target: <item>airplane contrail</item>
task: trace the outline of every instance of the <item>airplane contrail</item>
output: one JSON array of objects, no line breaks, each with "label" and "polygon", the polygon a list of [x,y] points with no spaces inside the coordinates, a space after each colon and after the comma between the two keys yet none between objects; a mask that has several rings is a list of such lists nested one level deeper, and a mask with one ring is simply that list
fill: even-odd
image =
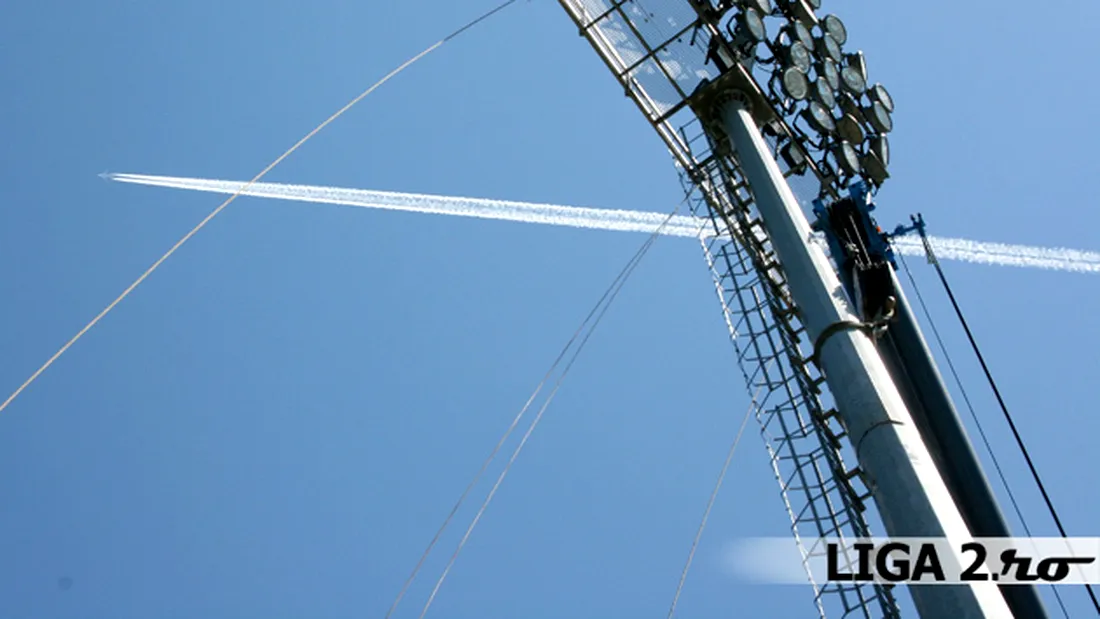
[{"label": "airplane contrail", "polygon": [[[502,220],[604,230],[653,233],[666,218],[665,214],[653,212],[588,208],[498,200],[315,186],[268,183],[255,183],[241,194],[247,196],[296,201]],[[938,258],[985,264],[1037,268],[1066,271],[1100,273],[1100,252],[985,242],[959,238],[928,237]],[[127,174],[101,174],[104,179],[119,182],[225,194],[237,193],[245,183],[236,181]],[[671,218],[662,231],[663,236],[705,238],[717,235],[708,218],[677,214]],[[895,237],[892,242],[896,251],[904,255],[923,256],[925,252],[919,237]]]}]

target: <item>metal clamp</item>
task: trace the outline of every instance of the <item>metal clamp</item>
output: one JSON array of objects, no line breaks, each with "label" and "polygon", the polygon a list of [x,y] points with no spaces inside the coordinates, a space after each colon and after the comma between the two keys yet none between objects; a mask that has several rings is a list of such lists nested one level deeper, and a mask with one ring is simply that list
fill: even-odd
[{"label": "metal clamp", "polygon": [[863,332],[873,339],[883,333],[888,323],[895,315],[896,299],[892,295],[886,299],[885,307],[886,311],[872,322],[863,322],[847,320],[830,324],[819,334],[815,341],[811,361],[821,370],[820,353],[821,349],[828,338],[842,331],[858,330]]},{"label": "metal clamp", "polygon": [[815,340],[813,354],[810,360],[821,369],[820,357],[819,359],[821,348],[827,339],[833,335],[842,331],[859,330],[871,336],[875,328],[873,323],[850,321],[840,321],[827,326]]}]

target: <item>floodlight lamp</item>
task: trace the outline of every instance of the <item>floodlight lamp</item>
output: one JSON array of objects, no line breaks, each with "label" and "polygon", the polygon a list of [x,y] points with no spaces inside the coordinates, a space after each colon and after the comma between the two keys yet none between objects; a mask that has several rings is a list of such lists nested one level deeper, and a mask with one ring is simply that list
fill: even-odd
[{"label": "floodlight lamp", "polygon": [[807,0],[807,3],[812,9],[817,10],[821,8],[821,0]]},{"label": "floodlight lamp", "polygon": [[747,8],[738,15],[738,23],[739,29],[749,38],[754,42],[761,42],[767,39],[766,28],[760,13],[755,8]]},{"label": "floodlight lamp", "polygon": [[867,93],[872,101],[876,101],[882,104],[888,112],[892,113],[894,110],[894,104],[891,97],[883,85],[877,82]]},{"label": "floodlight lamp", "polygon": [[822,19],[821,26],[823,31],[831,36],[840,45],[844,45],[847,40],[847,32],[843,22],[835,15],[831,14],[826,16]]},{"label": "floodlight lamp", "polygon": [[860,125],[859,121],[850,114],[844,114],[837,123],[837,135],[847,142],[854,144],[859,144],[863,142],[864,136],[864,132]]},{"label": "floodlight lamp", "polygon": [[874,185],[881,186],[885,180],[889,177],[886,167],[873,151],[866,154],[860,161],[863,173]]},{"label": "floodlight lamp", "polygon": [[836,64],[827,58],[821,60],[817,66],[816,70],[818,76],[823,77],[833,91],[839,90],[840,86],[840,76]]},{"label": "floodlight lamp", "polygon": [[794,141],[787,141],[780,149],[780,156],[786,164],[789,170],[797,172],[801,171],[807,163],[807,159],[800,148],[796,145]]},{"label": "floodlight lamp", "polygon": [[[792,21],[801,23],[808,29],[814,27],[817,23],[817,18],[814,12],[815,8],[810,0],[783,0],[781,4],[784,14]],[[821,3],[817,3],[818,8]]]},{"label": "floodlight lamp", "polygon": [[865,109],[868,122],[879,133],[885,134],[891,131],[893,127],[892,119],[890,113],[881,102],[875,100],[872,105]]},{"label": "floodlight lamp", "polygon": [[785,29],[787,35],[791,42],[797,41],[800,42],[809,49],[814,45],[814,39],[809,29],[800,21],[791,21]]},{"label": "floodlight lamp", "polygon": [[829,59],[836,63],[841,63],[843,60],[843,54],[839,43],[831,35],[826,32],[821,35],[816,42],[816,48],[820,57]]},{"label": "floodlight lamp", "polygon": [[833,150],[833,154],[837,161],[840,168],[849,176],[853,176],[859,173],[861,168],[861,162],[858,153],[849,141],[843,140],[837,144]]},{"label": "floodlight lamp", "polygon": [[841,69],[840,75],[842,84],[847,91],[858,97],[866,90],[866,82],[856,67],[848,66]]},{"label": "floodlight lamp", "polygon": [[831,111],[827,109],[817,101],[811,101],[808,107],[804,112],[804,117],[811,126],[817,131],[822,134],[833,134],[836,130],[836,123]]},{"label": "floodlight lamp", "polygon": [[811,54],[808,48],[800,42],[795,41],[786,49],[787,60],[790,65],[798,68],[804,73],[808,73],[811,66]]},{"label": "floodlight lamp", "polygon": [[810,90],[810,86],[807,76],[797,67],[791,66],[783,70],[781,80],[784,92],[790,97],[800,101],[805,99],[809,96]]},{"label": "floodlight lamp", "polygon": [[843,113],[850,114],[859,121],[865,123],[867,122],[864,114],[858,102],[847,92],[842,91],[837,96],[837,101]]},{"label": "floodlight lamp", "polygon": [[831,87],[825,77],[818,77],[814,82],[811,89],[811,94],[812,98],[820,103],[827,109],[832,110],[836,105],[836,100]]},{"label": "floodlight lamp", "polygon": [[858,51],[854,53],[845,55],[845,59],[847,66],[851,67],[857,70],[866,84],[867,79],[868,79],[865,59],[862,51]]},{"label": "floodlight lamp", "polygon": [[869,138],[869,151],[875,154],[884,167],[889,166],[889,147],[886,135],[877,135]]}]

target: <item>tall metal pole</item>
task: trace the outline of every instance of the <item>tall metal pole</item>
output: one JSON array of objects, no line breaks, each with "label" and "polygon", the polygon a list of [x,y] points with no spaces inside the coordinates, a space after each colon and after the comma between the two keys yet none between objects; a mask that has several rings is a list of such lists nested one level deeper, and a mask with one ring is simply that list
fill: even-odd
[{"label": "tall metal pole", "polygon": [[[894,293],[898,296],[897,319],[892,321],[887,335],[893,342],[894,350],[883,355],[885,362],[899,364],[906,377],[900,381],[908,384],[907,388],[899,385],[919,424],[922,416],[926,426],[920,429],[937,464],[972,534],[978,537],[1012,537],[1011,530],[940,374],[917,321],[893,270],[890,271]],[[1036,585],[1002,585],[1000,589],[1008,604],[1018,617],[1045,619],[1049,618]]]},{"label": "tall metal pole", "polygon": [[[822,249],[811,241],[812,229],[748,110],[748,97],[733,96],[719,106],[718,115],[739,161],[768,234],[786,274],[790,291],[811,341],[817,342],[824,332],[828,336],[819,344],[818,359],[889,536],[894,537],[945,537],[956,546],[971,535],[880,356],[868,336],[860,330],[836,329],[833,325],[859,323],[843,287]],[[1013,616],[995,585],[988,582],[968,585],[913,586],[909,588],[919,613],[924,618],[1001,619]]]}]

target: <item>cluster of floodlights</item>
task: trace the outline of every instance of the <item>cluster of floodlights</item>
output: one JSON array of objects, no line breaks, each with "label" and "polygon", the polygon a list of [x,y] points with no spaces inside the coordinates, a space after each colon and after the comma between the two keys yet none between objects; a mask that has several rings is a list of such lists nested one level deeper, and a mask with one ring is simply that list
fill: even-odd
[{"label": "cluster of floodlights", "polygon": [[[888,176],[889,152],[886,134],[892,130],[893,101],[882,84],[869,85],[863,52],[845,53],[843,47],[848,37],[844,23],[835,15],[816,16],[821,0],[770,0],[717,0],[716,13],[733,15],[725,24],[733,46],[739,53],[744,64],[772,69],[766,87],[773,104],[795,121],[800,120],[813,130],[813,135],[795,122],[791,123],[810,146],[833,157],[838,173],[847,178],[860,175],[878,187]],[[801,150],[788,143],[781,153],[790,167],[800,167],[805,161]],[[769,39],[764,18],[780,18],[785,21],[775,36]],[[756,51],[761,44],[771,52],[771,58],[761,58]]]}]

